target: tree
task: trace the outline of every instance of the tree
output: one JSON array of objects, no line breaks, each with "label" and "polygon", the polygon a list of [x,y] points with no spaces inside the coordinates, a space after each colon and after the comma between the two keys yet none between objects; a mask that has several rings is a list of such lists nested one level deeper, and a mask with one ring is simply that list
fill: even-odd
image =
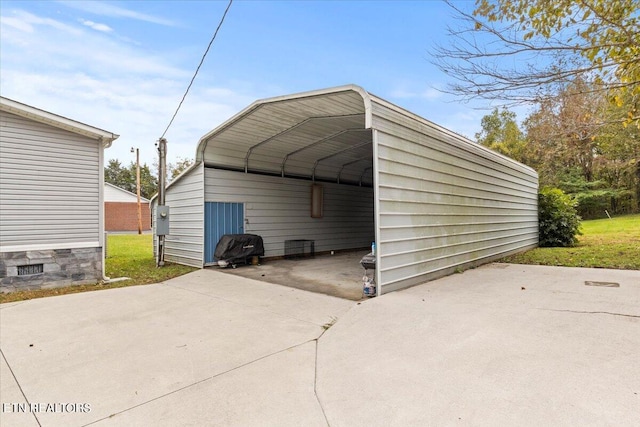
[{"label": "tree", "polygon": [[191,166],[192,166],[194,162],[193,159],[184,158],[179,156],[175,163],[170,163],[167,165],[168,175],[168,180],[171,181]]},{"label": "tree", "polygon": [[589,75],[595,84],[592,89],[604,95],[613,103],[622,105],[622,98],[629,97],[628,109],[624,117],[619,120],[640,125],[640,2],[636,0],[477,0],[474,12],[466,12],[449,2],[450,6],[461,23],[461,29],[450,28],[446,46],[435,47],[434,62],[441,70],[455,79],[448,90],[467,99],[481,98],[519,103],[541,102],[558,94],[558,85],[565,86],[578,76]]},{"label": "tree", "polygon": [[604,217],[606,212],[619,214],[637,212],[640,197],[640,176],[638,172],[638,160],[640,156],[640,128],[607,121],[606,117],[625,115],[626,107],[607,103],[605,99],[589,89],[589,83],[579,79],[559,93],[556,98],[544,101],[525,121],[528,150],[532,166],[538,170],[541,184],[557,187],[569,194],[578,202],[577,209],[583,218]]},{"label": "tree", "polygon": [[483,130],[475,135],[478,143],[501,153],[515,160],[526,163],[525,154],[526,140],[516,121],[516,114],[505,109],[501,111],[496,107],[490,115],[483,116],[481,124]]},{"label": "tree", "polygon": [[[158,178],[157,176],[146,163],[140,166],[141,193],[142,196],[149,199],[158,192]],[[135,171],[135,164],[132,162],[129,169]]]},{"label": "tree", "polygon": [[[640,203],[640,128],[635,126],[620,127],[614,124],[609,124],[603,127],[598,137],[598,156],[595,162],[595,172],[596,178],[604,181],[612,188],[631,191],[634,195],[636,203]],[[625,106],[612,105],[608,109],[626,111]]]},{"label": "tree", "polygon": [[553,179],[540,179],[546,184],[558,185],[558,176],[574,168],[579,171],[586,183],[594,180],[594,162],[598,153],[598,136],[606,121],[606,104],[604,98],[591,89],[592,85],[581,78],[577,78],[558,93],[555,97],[543,101],[525,122],[531,155],[535,160],[532,166],[540,168],[540,175],[546,174]]},{"label": "tree", "polygon": [[105,181],[125,190],[135,193],[135,168],[132,174],[129,169],[122,166],[119,160],[112,159],[109,160],[104,172],[105,177]]},{"label": "tree", "polygon": [[[136,163],[132,161],[128,167],[123,167],[119,161],[115,159],[110,159],[104,171],[105,181],[132,193],[136,194]],[[141,196],[148,199],[152,197],[157,191],[158,184],[157,178],[152,172],[148,165],[146,164],[140,166],[141,188]]]}]

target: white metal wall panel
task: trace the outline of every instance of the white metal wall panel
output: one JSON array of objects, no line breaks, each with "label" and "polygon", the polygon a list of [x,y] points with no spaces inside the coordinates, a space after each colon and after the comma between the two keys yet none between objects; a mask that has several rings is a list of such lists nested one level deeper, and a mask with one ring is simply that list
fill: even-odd
[{"label": "white metal wall panel", "polygon": [[100,211],[101,176],[100,154],[103,148],[99,141],[2,111],[0,112],[0,246],[13,248],[36,245],[42,248],[52,247],[61,248],[68,244],[75,247],[80,243],[100,245],[101,235]]},{"label": "white metal wall panel", "polygon": [[373,102],[373,123],[377,157],[378,236],[379,258],[378,279],[384,293],[427,281],[451,273],[457,269],[473,266],[536,246],[538,241],[537,196],[537,175],[531,169],[468,142],[450,132],[399,111],[389,105]]},{"label": "white metal wall panel", "polygon": [[[166,189],[165,204],[170,206],[170,233],[165,239],[165,261],[172,262],[198,267],[203,267],[204,231],[204,200],[203,165],[199,164],[173,185]],[[154,208],[157,204],[157,199],[154,199]]]},{"label": "white metal wall panel", "polygon": [[316,252],[335,250],[361,248],[369,247],[374,237],[373,188],[327,183],[320,183],[324,188],[324,218],[310,218],[310,193],[311,181],[260,175],[206,168],[205,173],[205,201],[210,202],[239,202],[245,204],[245,232],[262,236],[265,247],[265,256],[284,256],[284,241],[291,239],[309,239],[315,241]]}]

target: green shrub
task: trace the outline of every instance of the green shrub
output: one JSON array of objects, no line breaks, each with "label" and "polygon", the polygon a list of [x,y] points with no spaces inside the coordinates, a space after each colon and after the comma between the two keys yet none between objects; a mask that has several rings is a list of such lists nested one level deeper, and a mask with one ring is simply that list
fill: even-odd
[{"label": "green shrub", "polygon": [[577,235],[581,234],[579,228],[581,219],[576,210],[576,206],[577,202],[558,188],[543,188],[539,194],[539,246],[544,247],[562,247],[573,246],[577,241]]}]

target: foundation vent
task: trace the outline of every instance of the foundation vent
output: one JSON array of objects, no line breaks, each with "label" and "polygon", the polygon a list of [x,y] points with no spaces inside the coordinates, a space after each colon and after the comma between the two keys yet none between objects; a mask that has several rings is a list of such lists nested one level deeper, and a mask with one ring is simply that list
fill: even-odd
[{"label": "foundation vent", "polygon": [[43,264],[33,264],[31,265],[26,265],[18,266],[17,269],[18,276],[29,275],[42,274],[43,272]]}]

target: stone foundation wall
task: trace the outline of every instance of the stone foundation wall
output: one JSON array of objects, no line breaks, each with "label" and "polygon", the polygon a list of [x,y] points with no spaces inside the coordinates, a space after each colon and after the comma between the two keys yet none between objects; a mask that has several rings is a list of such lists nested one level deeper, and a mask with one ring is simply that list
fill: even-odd
[{"label": "stone foundation wall", "polygon": [[[35,289],[50,288],[73,285],[96,283],[102,280],[102,247],[90,248],[66,249],[33,251],[7,252],[0,253],[0,292]],[[33,266],[43,264],[43,273],[34,274],[18,275],[18,267],[27,265]]]}]

